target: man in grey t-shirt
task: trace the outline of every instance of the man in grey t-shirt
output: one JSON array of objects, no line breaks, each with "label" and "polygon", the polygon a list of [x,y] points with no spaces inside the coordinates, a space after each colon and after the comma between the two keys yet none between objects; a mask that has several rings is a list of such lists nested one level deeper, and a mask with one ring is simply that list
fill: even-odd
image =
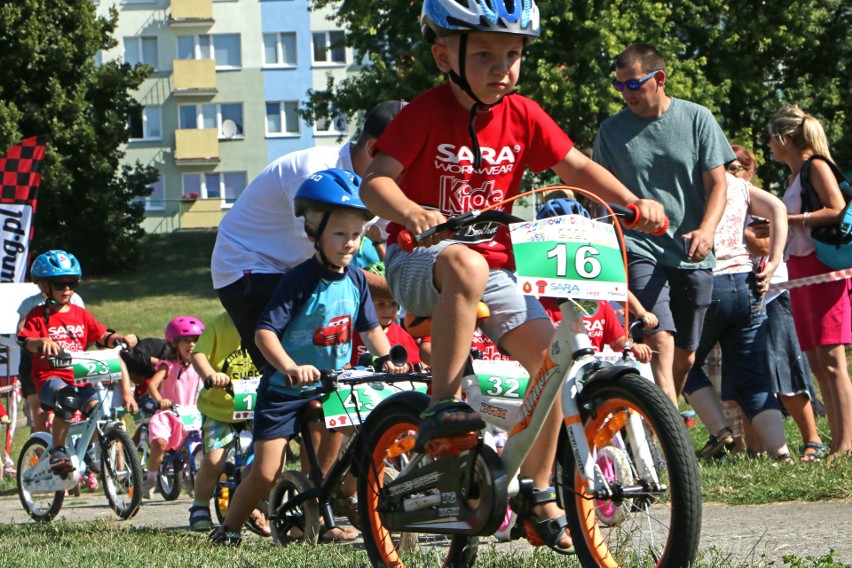
[{"label": "man in grey t-shirt", "polygon": [[667,76],[665,61],[651,45],[637,43],[629,46],[616,58],[614,87],[621,93],[627,108],[603,122],[595,143],[593,159],[608,169],[637,196],[662,202],[670,221],[669,231],[660,237],[629,231],[627,240],[630,288],[646,308],[657,315],[661,325],[644,339],[657,354],[651,362],[656,381],[675,404],[692,365],[703,327],[704,316],[712,295],[713,242],[715,230],[725,208],[727,187],[723,165],[735,158],[721,129],[709,110],[699,105],[667,96],[664,89]]}]

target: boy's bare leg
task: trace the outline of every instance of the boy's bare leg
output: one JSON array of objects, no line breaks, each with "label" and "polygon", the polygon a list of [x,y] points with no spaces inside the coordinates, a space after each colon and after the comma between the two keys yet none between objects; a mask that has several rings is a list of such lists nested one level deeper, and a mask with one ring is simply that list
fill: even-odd
[{"label": "boy's bare leg", "polygon": [[[521,467],[521,475],[532,478],[535,487],[544,489],[551,486],[552,467],[555,460],[559,432],[562,422],[561,391],[560,391],[525,461]],[[510,353],[528,372],[532,376],[536,375],[542,363],[554,333],[554,327],[549,319],[534,319],[525,323],[504,335],[500,342],[501,348]],[[537,504],[535,513],[540,520],[556,518],[564,514],[556,502]],[[559,545],[564,548],[570,547],[573,541],[565,534],[560,540]]]},{"label": "boy's bare leg", "polygon": [[[476,309],[487,285],[489,268],[486,261],[480,254],[461,245],[451,245],[444,249],[437,258],[433,271],[433,281],[441,293],[432,315],[432,353],[439,355],[432,360],[432,402],[443,398],[460,396],[463,370],[470,353],[471,340],[476,326]],[[454,420],[453,414],[449,414],[445,419]],[[457,418],[467,419],[470,415]]]},{"label": "boy's bare leg", "polygon": [[255,441],[255,459],[246,477],[237,488],[230,505],[227,516],[222,525],[226,530],[238,532],[260,501],[268,496],[278,477],[284,465],[284,447],[288,440],[282,439]]}]

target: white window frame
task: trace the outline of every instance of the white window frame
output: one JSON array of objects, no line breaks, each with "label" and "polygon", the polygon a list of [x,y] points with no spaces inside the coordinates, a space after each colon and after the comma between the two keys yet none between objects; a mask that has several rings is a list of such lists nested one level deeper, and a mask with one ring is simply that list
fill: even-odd
[{"label": "white window frame", "polygon": [[[298,137],[301,133],[301,118],[298,113],[300,106],[298,101],[290,100],[288,101],[266,101],[266,108],[267,114],[265,122],[266,137]],[[269,131],[268,113],[270,105],[278,105],[278,115],[281,121],[282,127],[282,131]],[[297,131],[290,131],[286,130],[287,120],[287,116],[286,111],[287,105],[292,105],[295,104],[295,109],[297,120]]]},{"label": "white window frame", "polygon": [[[205,129],[203,122],[204,118],[203,107],[215,107],[216,121],[216,125],[219,140],[241,140],[245,138],[245,119],[244,106],[241,101],[236,103],[213,103],[183,104],[178,106],[178,123],[179,129]],[[223,134],[222,127],[223,120],[222,115],[222,106],[238,105],[240,107],[241,121],[240,125],[243,131],[238,133],[231,137],[227,137]],[[181,124],[181,110],[188,107],[194,107],[195,111],[196,123],[194,127],[188,128]]]},{"label": "white window frame", "polygon": [[[156,182],[152,183],[148,187],[154,186],[152,194],[139,201],[144,201],[144,209],[147,211],[163,211],[166,209],[165,186],[163,175],[161,175]],[[159,198],[154,196],[159,192]]]},{"label": "white window frame", "polygon": [[[124,49],[123,60],[128,63],[135,64],[143,63],[151,66],[158,71],[159,47],[158,37],[154,36],[124,36],[123,40],[124,44]],[[154,62],[149,62],[144,60],[144,40],[153,40],[155,48]],[[127,60],[127,47],[128,41],[132,41],[136,42],[136,46],[140,59],[134,63]]]},{"label": "white window frame", "polygon": [[[346,45],[338,49],[343,49],[343,61],[335,61],[331,60],[331,55],[336,48],[331,48],[332,42],[330,34],[338,34],[342,35],[345,41],[345,33],[341,30],[317,30],[312,31],[311,40],[312,41],[311,52],[312,64],[317,67],[338,67],[347,65],[346,56]],[[318,35],[323,35],[324,46],[323,48],[326,55],[326,61],[320,61],[316,60],[316,39]]]},{"label": "white window frame", "polygon": [[[217,71],[235,70],[242,69],[242,47],[240,34],[236,33],[228,33],[224,34],[202,34],[190,36],[180,36],[178,40],[189,38],[193,39],[193,55],[192,60],[212,60],[216,61],[215,67]],[[239,64],[235,66],[222,64],[216,60],[215,54],[216,50],[216,37],[236,36],[240,51],[239,56]],[[201,37],[209,38],[207,47],[208,52],[204,54],[204,48],[201,44]]]},{"label": "white window frame", "polygon": [[[298,65],[298,37],[296,32],[271,32],[269,33],[264,33],[262,39],[262,58],[264,68],[296,68]],[[276,62],[271,62],[266,61],[266,38],[269,36],[275,36],[276,42]],[[284,47],[283,36],[293,36],[293,48],[292,62],[288,61],[284,61]]]},{"label": "white window frame", "polygon": [[[128,122],[129,137],[129,141],[153,141],[162,139],[162,114],[160,105],[148,105],[141,108],[142,132],[142,138],[137,138],[133,137],[130,122]],[[155,136],[150,134],[151,129],[149,126],[152,121],[152,117],[149,115],[156,111],[156,118],[155,116],[157,130],[159,134]]]},{"label": "white window frame", "polygon": [[[338,115],[338,116],[330,120],[329,123],[330,128],[326,130],[320,130],[318,121],[314,121],[313,130],[314,136],[319,137],[329,137],[333,136],[338,137],[342,135],[347,135],[349,132],[348,118],[344,115]],[[342,125],[343,129],[340,128]]]},{"label": "white window frame", "polygon": [[[243,171],[217,171],[215,172],[198,172],[184,173],[181,177],[181,181],[182,195],[189,195],[194,191],[198,193],[198,199],[220,199],[222,209],[227,209],[231,207],[238,197],[229,202],[229,198],[225,197],[225,176],[241,175],[245,184],[243,188],[240,192],[244,191],[248,184],[247,172]],[[208,179],[214,176],[217,178],[218,186],[218,194],[211,197],[208,194]],[[191,177],[198,177],[198,186],[187,187],[187,179]]]}]

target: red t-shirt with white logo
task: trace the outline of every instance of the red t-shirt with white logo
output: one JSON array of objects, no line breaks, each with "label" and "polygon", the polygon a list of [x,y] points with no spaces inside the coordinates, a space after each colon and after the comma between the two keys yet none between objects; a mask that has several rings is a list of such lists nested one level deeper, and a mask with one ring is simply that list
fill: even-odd
[{"label": "red t-shirt with white logo", "polygon": [[[27,314],[20,337],[31,339],[48,337],[58,344],[60,348],[70,352],[81,352],[86,350],[88,346],[94,343],[106,333],[107,329],[103,324],[99,323],[89,311],[73,304],[68,304],[69,311],[51,312],[46,323],[44,315],[45,306],[38,306]],[[39,353],[32,355],[32,379],[38,393],[42,385],[48,377],[56,377],[73,386],[74,371],[70,368],[52,369],[48,360]]]},{"label": "red t-shirt with white logo", "polygon": [[[400,111],[376,143],[377,149],[399,161],[405,169],[397,182],[406,196],[424,207],[439,209],[445,216],[450,217],[494,204],[516,195],[526,167],[538,172],[551,168],[563,158],[573,146],[571,139],[534,101],[517,94],[505,96],[501,102],[476,118],[476,130],[482,156],[482,166],[474,172],[472,144],[469,132],[469,110],[462,107],[452,94],[450,84],[445,83],[422,94]],[[454,236],[454,240],[461,241],[483,254],[492,268],[513,268],[507,229],[488,222],[484,222],[464,229]],[[392,223],[388,228],[390,235],[389,242],[394,243],[402,226]],[[502,209],[511,212],[512,204],[508,203]]]}]

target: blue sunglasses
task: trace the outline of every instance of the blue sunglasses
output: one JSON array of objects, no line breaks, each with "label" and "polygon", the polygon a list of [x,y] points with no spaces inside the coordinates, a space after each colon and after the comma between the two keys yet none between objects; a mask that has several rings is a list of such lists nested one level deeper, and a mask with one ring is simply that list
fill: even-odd
[{"label": "blue sunglasses", "polygon": [[622,92],[626,86],[626,88],[632,91],[638,91],[642,86],[646,82],[655,76],[661,70],[658,69],[639,79],[633,79],[626,81],[613,80],[613,86],[617,92]]}]

